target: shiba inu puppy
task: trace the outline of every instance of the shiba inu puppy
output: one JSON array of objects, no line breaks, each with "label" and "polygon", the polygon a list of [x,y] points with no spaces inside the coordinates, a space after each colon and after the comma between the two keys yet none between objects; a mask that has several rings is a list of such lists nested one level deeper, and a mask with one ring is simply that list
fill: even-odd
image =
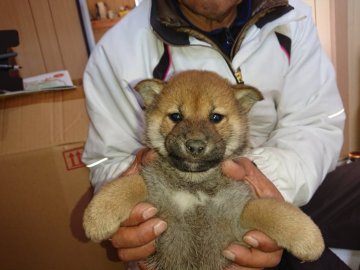
[{"label": "shiba inu puppy", "polygon": [[145,107],[147,128],[145,136],[147,145],[158,153],[158,157],[142,170],[142,174],[117,179],[105,185],[91,201],[84,214],[84,226],[87,236],[94,241],[101,241],[112,236],[138,202],[147,201],[155,205],[158,210],[158,215],[168,223],[168,229],[156,240],[156,253],[148,258],[147,262],[152,269],[167,270],[219,270],[231,264],[221,253],[229,244],[235,242],[243,244],[242,237],[247,231],[255,229],[265,233],[301,260],[315,260],[322,254],[324,243],[318,227],[299,209],[291,204],[273,199],[256,198],[248,184],[243,181],[234,181],[223,175],[221,169],[221,161],[240,157],[248,148],[248,125],[247,114],[255,103],[263,98],[261,93],[254,88],[244,85],[231,85],[228,81],[214,73],[205,71],[185,71],[174,76],[167,82],[156,80],[144,80],[135,87],[143,97]]}]

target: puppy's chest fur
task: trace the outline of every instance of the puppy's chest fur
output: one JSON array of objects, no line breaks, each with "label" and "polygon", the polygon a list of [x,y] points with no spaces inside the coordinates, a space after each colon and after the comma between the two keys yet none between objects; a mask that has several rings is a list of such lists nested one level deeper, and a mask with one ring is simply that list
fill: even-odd
[{"label": "puppy's chest fur", "polygon": [[203,270],[210,269],[214,270],[221,269],[229,263],[222,255],[222,250],[232,242],[240,242],[245,231],[240,227],[239,217],[245,204],[251,197],[251,192],[246,183],[233,181],[221,174],[220,168],[215,168],[203,173],[186,173],[176,170],[165,161],[156,160],[142,172],[148,189],[148,196],[147,201],[155,205],[159,211],[159,217],[165,220],[168,224],[168,229],[157,241],[157,253],[148,259],[149,264],[156,264],[156,269],[177,270],[192,269]]}]

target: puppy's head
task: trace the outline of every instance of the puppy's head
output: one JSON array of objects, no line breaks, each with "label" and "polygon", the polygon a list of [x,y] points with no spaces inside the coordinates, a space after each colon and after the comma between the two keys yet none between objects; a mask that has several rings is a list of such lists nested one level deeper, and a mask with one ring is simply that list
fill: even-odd
[{"label": "puppy's head", "polygon": [[145,80],[136,85],[135,89],[142,95],[146,111],[147,126],[146,131],[146,138],[148,146],[158,151],[158,153],[168,159],[173,166],[182,171],[197,172],[205,171],[217,165],[225,159],[230,157],[234,154],[239,154],[247,147],[247,135],[248,131],[247,114],[255,102],[262,99],[261,93],[253,87],[242,85],[231,85],[227,80],[212,72],[204,71],[185,71],[174,76],[167,82],[156,80]]}]

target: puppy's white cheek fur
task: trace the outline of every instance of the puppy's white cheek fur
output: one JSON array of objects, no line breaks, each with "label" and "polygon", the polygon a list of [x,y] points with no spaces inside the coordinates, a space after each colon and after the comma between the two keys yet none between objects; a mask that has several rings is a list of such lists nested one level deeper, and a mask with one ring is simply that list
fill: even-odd
[{"label": "puppy's white cheek fur", "polygon": [[222,136],[226,138],[226,145],[225,158],[226,158],[232,155],[239,147],[242,142],[242,141],[239,139],[243,137],[246,131],[246,130],[243,129],[242,125],[239,125],[239,121],[230,121],[229,124],[228,122],[229,126],[226,136]]},{"label": "puppy's white cheek fur", "polygon": [[148,143],[150,147],[158,150],[160,154],[165,156],[167,155],[167,151],[165,145],[165,140],[166,134],[162,134],[164,129],[165,128],[162,128],[163,124],[164,124],[162,120],[155,117],[151,117],[153,118],[149,118],[149,123],[150,123],[148,127],[147,132]]}]

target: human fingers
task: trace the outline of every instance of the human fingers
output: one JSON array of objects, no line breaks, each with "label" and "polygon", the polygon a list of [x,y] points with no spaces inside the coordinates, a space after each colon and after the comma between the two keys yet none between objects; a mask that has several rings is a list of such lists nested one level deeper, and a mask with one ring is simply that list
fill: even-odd
[{"label": "human fingers", "polygon": [[[248,232],[243,239],[253,250],[252,251],[248,248],[241,246],[234,245],[230,245],[229,248],[224,251],[224,256],[233,261],[237,262],[226,268],[225,270],[253,270],[262,269],[265,267],[271,267],[277,265],[280,261],[282,253],[282,248],[278,246],[276,242],[270,238],[265,234],[259,231],[254,230]],[[242,257],[246,255],[248,259]],[[238,257],[241,259],[236,259]]]},{"label": "human fingers", "polygon": [[276,266],[280,262],[283,250],[282,248],[277,245],[276,241],[273,240],[265,234],[259,231],[254,230],[246,233],[243,238],[244,242],[248,244],[249,248],[244,246],[232,244],[224,251],[224,256],[230,260],[235,262],[238,266],[242,266],[238,269],[248,269],[246,268],[255,269]]},{"label": "human fingers", "polygon": [[265,252],[261,250],[254,248],[248,248],[244,246],[232,244],[232,245],[228,246],[226,250],[223,253],[224,256],[239,266],[243,267],[242,269],[261,269],[271,267],[278,265],[281,259],[282,253],[282,249],[271,252]]},{"label": "human fingers", "polygon": [[265,234],[261,232],[256,230],[253,230],[246,233],[243,238],[244,242],[248,244],[250,246],[264,252],[269,252],[269,253],[277,251],[282,249],[282,248],[278,246],[277,242]]},{"label": "human fingers", "polygon": [[229,177],[233,178],[235,180],[242,180],[247,176],[252,176],[257,174],[259,170],[258,169],[254,162],[246,158],[243,157],[236,160],[226,160],[223,164],[223,170],[225,174]]},{"label": "human fingers", "polygon": [[133,226],[138,225],[147,220],[153,217],[157,214],[157,209],[151,204],[143,202],[139,202],[133,209],[130,214],[130,215],[127,220],[126,220],[120,225],[123,226]]},{"label": "human fingers", "polygon": [[[284,200],[281,194],[277,188],[257,167],[252,161],[246,158],[241,158],[235,161],[229,161],[233,163],[231,163],[226,166],[231,166],[233,171],[240,171],[240,173],[245,172],[245,176],[240,180],[246,181],[252,188],[258,197],[263,198],[275,198],[280,200]],[[239,180],[238,178],[234,180]]]},{"label": "human fingers", "polygon": [[222,163],[222,169],[224,174],[229,177],[235,180],[241,180],[245,177],[246,173],[244,168],[237,163],[231,160],[227,160]]},{"label": "human fingers", "polygon": [[161,234],[167,228],[167,224],[163,221],[154,217],[158,210],[150,204],[146,203],[140,203],[135,206],[129,217],[112,237],[111,241],[113,246],[118,249],[118,256],[123,261],[129,261],[143,259],[152,254],[155,250],[154,243],[153,243],[157,236]]},{"label": "human fingers", "polygon": [[246,176],[244,177],[244,181],[248,183],[252,188],[255,192],[258,197],[261,198],[274,198],[283,201],[284,199],[282,195],[275,185],[263,174],[259,171],[255,174],[250,176]]},{"label": "human fingers", "polygon": [[137,226],[125,227],[121,226],[116,233],[112,236],[111,241],[114,247],[122,249],[125,248],[133,248],[140,247],[149,243],[154,240],[162,233],[167,229],[167,224],[162,220],[158,218],[153,218],[146,221]]},{"label": "human fingers", "polygon": [[120,260],[124,262],[136,261],[141,260],[145,260],[146,258],[154,253],[156,249],[155,246],[155,241],[151,241],[145,245],[133,248],[121,248],[117,249],[117,254]]}]

